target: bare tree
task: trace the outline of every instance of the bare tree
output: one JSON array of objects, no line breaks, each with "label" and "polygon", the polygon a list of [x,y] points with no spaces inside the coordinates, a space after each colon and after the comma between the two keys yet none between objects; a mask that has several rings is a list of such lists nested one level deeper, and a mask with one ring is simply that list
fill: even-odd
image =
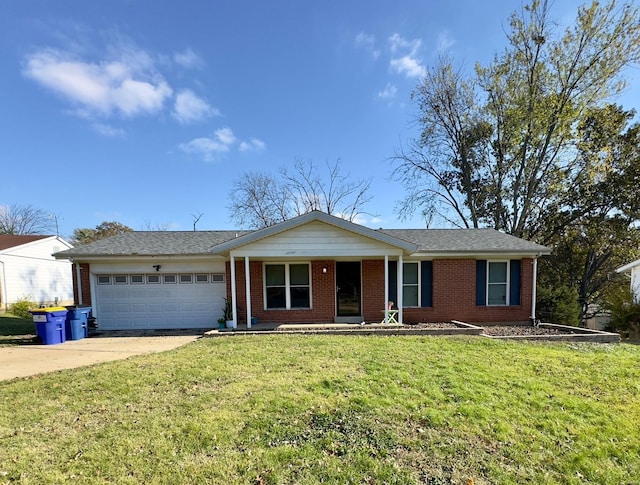
[{"label": "bare tree", "polygon": [[228,207],[231,214],[231,219],[241,226],[255,229],[270,226],[288,219],[292,214],[289,204],[288,191],[284,184],[267,173],[259,172],[247,172],[233,182],[233,189],[230,195],[230,203]]},{"label": "bare tree", "polygon": [[15,235],[47,234],[52,232],[55,228],[55,224],[49,213],[43,210],[35,208],[30,205],[21,205],[13,204],[9,206],[0,206],[0,234]]},{"label": "bare tree", "polygon": [[230,198],[231,202],[228,207],[231,213],[231,219],[240,225],[252,228],[268,227],[294,216],[317,210],[352,221],[359,215],[365,213],[363,208],[373,197],[368,194],[372,179],[363,179],[353,180],[349,173],[343,174],[340,167],[340,159],[333,164],[327,163],[327,174],[323,177],[319,172],[316,165],[311,161],[296,160],[292,170],[284,168],[279,171],[279,179],[267,173],[256,172],[243,174],[241,178],[235,180]]}]

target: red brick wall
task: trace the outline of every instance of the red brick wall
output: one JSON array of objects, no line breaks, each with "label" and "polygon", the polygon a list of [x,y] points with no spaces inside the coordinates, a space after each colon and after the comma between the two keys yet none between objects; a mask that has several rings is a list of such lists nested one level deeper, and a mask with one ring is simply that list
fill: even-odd
[{"label": "red brick wall", "polygon": [[476,260],[443,259],[433,261],[433,308],[405,308],[403,312],[403,321],[409,323],[457,320],[473,323],[486,322],[520,322],[529,320],[531,309],[532,271],[532,259],[522,259],[521,270],[520,306],[476,306]]},{"label": "red brick wall", "polygon": [[[311,309],[277,310],[264,308],[263,283],[263,261],[250,260],[251,290],[251,307],[253,317],[257,317],[259,322],[296,323],[326,323],[333,322],[335,314],[335,261],[312,261],[311,266]],[[238,319],[240,323],[246,323],[247,319],[244,260],[236,260],[235,264]],[[230,264],[228,261],[226,265],[227,281],[227,294],[231,296],[231,285]],[[324,268],[328,269],[326,273],[321,272]]]},{"label": "red brick wall", "polygon": [[[403,308],[403,320],[407,323],[447,321],[456,319],[467,322],[515,322],[528,321],[531,310],[532,259],[522,259],[521,268],[521,276],[520,305],[503,307],[476,306],[476,261],[459,259],[435,259],[433,263],[433,308]],[[251,260],[250,264],[252,301],[252,315],[263,322],[294,323],[322,323],[333,322],[335,315],[335,261],[315,261],[311,263],[312,293],[312,309],[304,310],[265,310],[263,298],[263,262]],[[384,260],[362,260],[362,311],[366,322],[379,322],[384,308]],[[246,323],[246,309],[244,260],[237,260],[236,271],[239,319],[240,323]],[[230,266],[227,262],[227,294],[231,295]],[[327,267],[327,274],[322,273],[322,267]]]},{"label": "red brick wall", "polygon": [[[81,281],[81,285],[83,301],[82,303],[85,305],[91,305],[90,269],[90,265],[86,263],[80,264]],[[72,266],[73,288],[74,292],[74,304],[80,304],[79,300],[77,278],[77,264],[74,263]]]}]

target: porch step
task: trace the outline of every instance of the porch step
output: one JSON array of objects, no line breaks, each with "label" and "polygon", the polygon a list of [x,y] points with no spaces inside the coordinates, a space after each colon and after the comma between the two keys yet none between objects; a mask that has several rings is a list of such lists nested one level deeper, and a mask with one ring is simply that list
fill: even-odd
[{"label": "porch step", "polygon": [[356,323],[360,323],[364,322],[364,317],[362,316],[351,316],[345,317],[338,316],[334,317],[334,323],[349,323],[351,324]]}]

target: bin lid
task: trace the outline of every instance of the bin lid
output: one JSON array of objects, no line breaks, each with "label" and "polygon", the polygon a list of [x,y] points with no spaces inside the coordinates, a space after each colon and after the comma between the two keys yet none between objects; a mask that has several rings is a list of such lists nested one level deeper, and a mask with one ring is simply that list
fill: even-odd
[{"label": "bin lid", "polygon": [[64,307],[44,307],[46,308],[42,308],[31,310],[30,309],[30,313],[34,314],[35,313],[44,313],[59,312],[63,311],[65,312],[68,310]]}]

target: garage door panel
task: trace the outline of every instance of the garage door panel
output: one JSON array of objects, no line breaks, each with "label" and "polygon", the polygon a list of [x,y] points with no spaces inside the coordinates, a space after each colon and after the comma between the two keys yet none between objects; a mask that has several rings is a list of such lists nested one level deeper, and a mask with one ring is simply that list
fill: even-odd
[{"label": "garage door panel", "polygon": [[131,329],[211,328],[217,327],[217,318],[221,316],[226,294],[226,286],[220,283],[194,284],[165,283],[151,284],[128,284],[96,285],[96,307],[95,311],[99,327],[106,330]]}]

